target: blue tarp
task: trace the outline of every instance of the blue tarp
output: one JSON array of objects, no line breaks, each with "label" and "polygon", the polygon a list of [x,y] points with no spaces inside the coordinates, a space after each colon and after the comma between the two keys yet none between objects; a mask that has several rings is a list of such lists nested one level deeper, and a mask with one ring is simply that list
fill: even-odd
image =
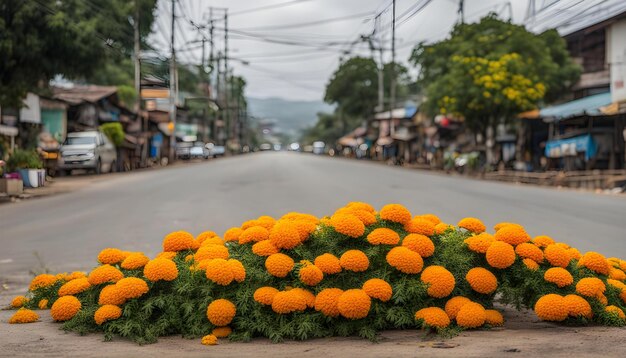
[{"label": "blue tarp", "polygon": [[596,155],[597,149],[596,144],[591,135],[584,135],[566,139],[553,140],[546,142],[545,153],[546,157],[551,158],[560,158],[566,156],[574,156],[583,151],[585,155],[585,160],[588,160]]},{"label": "blue tarp", "polygon": [[558,121],[567,118],[585,115],[602,115],[600,108],[611,104],[611,92],[599,94],[590,96],[558,105],[553,106],[540,110],[540,116],[547,119],[549,122],[554,121]]}]

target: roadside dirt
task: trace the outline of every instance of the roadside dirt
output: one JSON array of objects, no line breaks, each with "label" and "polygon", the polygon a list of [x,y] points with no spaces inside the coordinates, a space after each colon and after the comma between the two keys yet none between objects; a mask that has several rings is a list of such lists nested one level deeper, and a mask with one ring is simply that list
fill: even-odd
[{"label": "roadside dirt", "polygon": [[[222,338],[217,346],[202,346],[199,339],[189,340],[178,337],[163,337],[155,344],[140,346],[127,340],[117,339],[111,342],[104,342],[101,333],[82,336],[60,330],[60,324],[52,322],[48,311],[40,311],[41,322],[20,325],[7,323],[13,311],[0,311],[0,357],[49,357],[53,356],[74,357],[104,357],[181,356],[190,357],[215,355],[221,357],[344,357],[348,355],[358,357],[491,357],[514,356],[537,357],[543,356],[558,357],[624,357],[626,353],[626,329],[603,327],[566,327],[538,321],[531,311],[518,312],[508,308],[503,308],[506,321],[505,327],[489,330],[467,331],[452,339],[443,340],[416,330],[392,331],[381,332],[378,344],[358,338],[331,338],[274,344],[266,339],[255,339],[247,343],[234,343]],[[2,304],[7,303],[7,296],[3,295]]]}]

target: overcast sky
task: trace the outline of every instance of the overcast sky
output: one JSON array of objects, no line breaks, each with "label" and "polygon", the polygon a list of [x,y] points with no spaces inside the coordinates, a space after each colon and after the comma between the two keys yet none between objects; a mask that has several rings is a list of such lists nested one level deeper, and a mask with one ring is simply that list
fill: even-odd
[{"label": "overcast sky", "polygon": [[[190,22],[201,25],[208,23],[209,7],[228,8],[229,16],[228,27],[231,31],[229,39],[229,57],[250,62],[247,66],[236,60],[231,60],[229,64],[237,75],[242,75],[247,81],[247,95],[260,98],[275,97],[296,100],[322,100],[325,85],[338,64],[343,52],[349,50],[352,55],[370,55],[369,47],[364,43],[349,44],[363,34],[371,34],[374,27],[373,15],[387,9],[380,17],[387,49],[390,47],[391,0],[177,0],[176,48],[180,49],[178,56],[179,62],[200,64],[201,50],[195,41],[201,38]],[[396,15],[398,19],[396,36],[397,60],[406,64],[413,46],[420,41],[435,41],[445,38],[458,18],[458,0],[397,0]],[[159,0],[157,18],[149,42],[164,54],[169,53],[169,40],[171,25],[171,0]],[[492,11],[499,12],[504,18],[509,16],[508,1],[498,0],[465,0],[465,21],[472,22]],[[513,22],[522,23],[528,4],[528,0],[510,0]],[[215,51],[224,49],[224,22],[216,22]],[[347,18],[341,21],[336,21],[304,27],[293,27],[293,25],[337,18]],[[214,16],[223,18],[223,10],[215,9]],[[428,3],[422,10],[410,16],[422,3]],[[390,51],[385,52],[385,61],[390,61]],[[538,5],[552,1],[536,0]],[[305,46],[295,45],[290,43],[305,44]],[[277,41],[291,44],[273,43]],[[203,30],[206,37],[209,31]]]}]

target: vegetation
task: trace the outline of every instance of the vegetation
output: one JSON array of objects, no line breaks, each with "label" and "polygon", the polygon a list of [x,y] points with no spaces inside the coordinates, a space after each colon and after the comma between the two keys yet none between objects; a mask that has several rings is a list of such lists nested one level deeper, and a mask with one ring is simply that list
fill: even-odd
[{"label": "vegetation", "polygon": [[532,308],[540,319],[578,325],[593,323],[612,326],[626,326],[626,261],[592,252],[583,254],[546,236],[530,237],[522,226],[512,223],[499,223],[493,235],[486,233],[486,226],[477,218],[463,218],[455,227],[430,214],[414,216],[402,205],[390,203],[377,212],[367,203],[350,203],[330,216],[319,219],[309,214],[289,213],[279,219],[263,216],[226,231],[222,239],[209,230],[194,238],[190,233],[179,231],[168,234],[163,241],[163,252],[153,259],[140,252],[128,252],[113,248],[103,249],[98,256],[99,265],[89,273],[42,274],[33,279],[28,295],[15,297],[12,306],[19,309],[10,320],[16,323],[36,322],[38,315],[30,309],[49,308],[54,321],[64,322],[63,329],[80,333],[103,332],[107,341],[118,335],[142,343],[154,342],[161,336],[176,334],[189,338],[202,338],[202,344],[216,344],[221,337],[244,341],[264,336],[276,342],[288,339],[302,340],[319,337],[354,335],[376,341],[378,331],[388,329],[424,328],[448,337],[465,329],[488,328],[504,324],[504,317],[493,306],[495,298],[516,308]]},{"label": "vegetation", "polygon": [[[0,31],[3,35],[0,41],[0,106],[13,107],[22,107],[22,100],[28,91],[43,87],[48,81],[58,75],[71,79],[80,79],[100,76],[97,71],[104,67],[113,69],[132,53],[133,37],[132,19],[134,12],[134,2],[122,0],[110,0],[97,2],[74,0],[63,1],[43,0],[24,1],[18,0],[7,0],[0,7]],[[140,31],[143,39],[150,32],[156,0],[138,0],[142,17],[140,23]]]},{"label": "vegetation", "polygon": [[121,123],[115,122],[108,123],[102,124],[99,128],[109,139],[116,147],[119,147],[123,144],[125,135]]},{"label": "vegetation", "polygon": [[7,172],[14,172],[20,169],[39,169],[43,168],[43,164],[39,155],[35,150],[26,150],[16,149],[12,154],[7,161]]},{"label": "vegetation", "polygon": [[414,49],[410,61],[420,69],[418,83],[423,89],[427,99],[426,108],[432,115],[442,113],[464,117],[469,127],[478,132],[483,132],[487,129],[512,118],[520,112],[536,108],[541,103],[554,100],[576,82],[581,70],[570,58],[563,40],[554,29],[538,35],[528,32],[524,27],[500,20],[493,13],[477,23],[456,25],[448,39],[432,44],[421,43]]}]

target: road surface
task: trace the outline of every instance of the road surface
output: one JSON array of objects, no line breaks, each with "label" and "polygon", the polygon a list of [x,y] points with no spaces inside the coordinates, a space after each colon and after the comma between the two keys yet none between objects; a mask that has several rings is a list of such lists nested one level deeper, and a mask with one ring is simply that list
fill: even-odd
[{"label": "road surface", "polygon": [[220,233],[249,219],[264,215],[279,216],[290,211],[308,212],[320,216],[329,214],[349,201],[367,201],[378,208],[387,203],[403,203],[415,214],[436,213],[446,222],[453,223],[466,216],[479,217],[490,227],[499,221],[513,221],[524,225],[531,235],[545,234],[583,250],[596,250],[608,256],[626,257],[626,197],[465,179],[382,165],[377,163],[286,152],[264,152],[190,165],[151,171],[113,175],[71,193],[0,206],[0,278],[23,276],[43,265],[54,271],[88,270],[94,266],[97,253],[106,246],[157,254],[163,235],[176,230],[186,230],[196,234],[207,229]]}]

